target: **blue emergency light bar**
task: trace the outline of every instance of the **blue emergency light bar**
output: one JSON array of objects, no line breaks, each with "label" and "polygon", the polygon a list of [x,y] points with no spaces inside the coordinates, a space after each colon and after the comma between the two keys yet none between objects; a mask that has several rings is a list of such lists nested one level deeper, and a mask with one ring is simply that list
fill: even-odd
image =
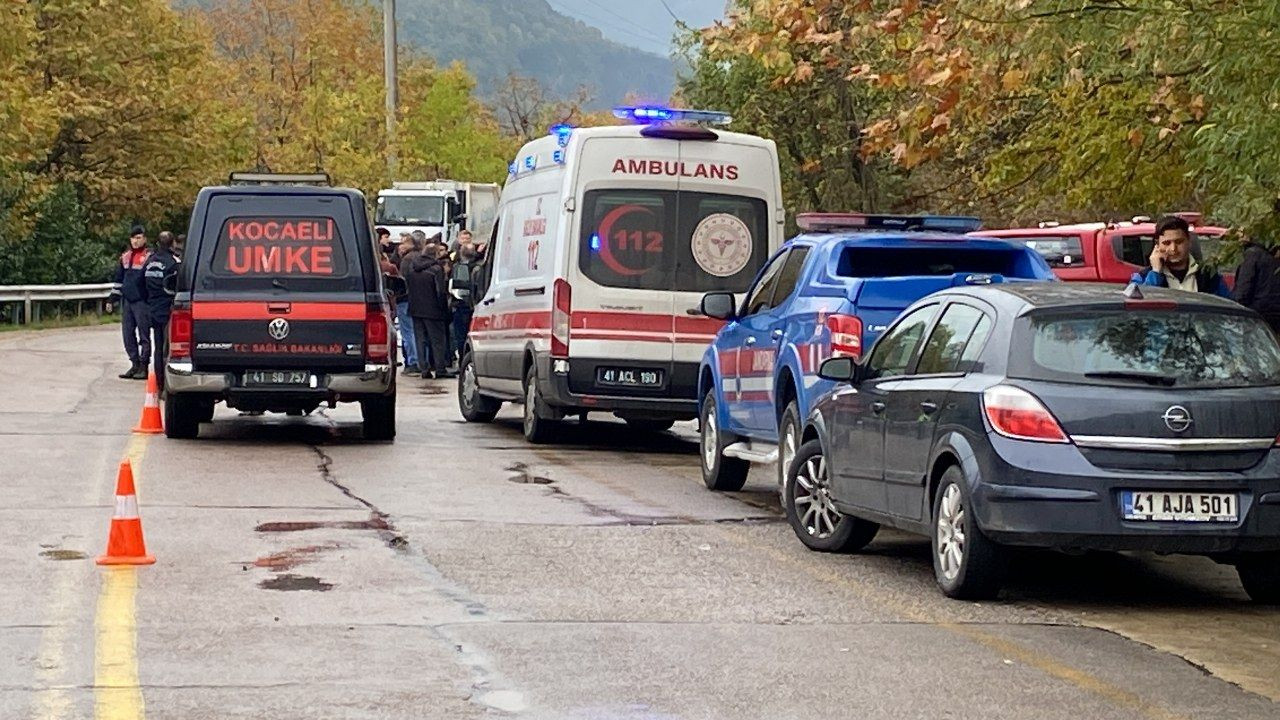
[{"label": "blue emergency light bar", "polygon": [[955,233],[966,233],[980,230],[982,226],[981,218],[966,216],[915,215],[888,215],[853,213],[803,213],[796,216],[796,221],[801,230],[808,232],[831,232],[843,230],[889,230],[912,231],[933,231]]},{"label": "blue emergency light bar", "polygon": [[725,112],[671,108],[656,106],[621,106],[614,108],[614,117],[640,124],[655,124],[681,122],[706,124],[711,125],[729,125],[732,121],[732,116]]}]

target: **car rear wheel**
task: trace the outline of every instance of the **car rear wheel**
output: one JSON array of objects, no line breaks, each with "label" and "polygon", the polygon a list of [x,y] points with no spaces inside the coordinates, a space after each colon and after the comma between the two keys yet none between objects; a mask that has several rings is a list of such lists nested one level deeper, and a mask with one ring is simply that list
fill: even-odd
[{"label": "car rear wheel", "polygon": [[200,422],[205,415],[205,406],[211,404],[198,397],[181,394],[169,394],[164,404],[164,429],[167,437],[177,439],[195,439],[198,435]]},{"label": "car rear wheel", "polygon": [[369,441],[389,441],[394,439],[396,435],[396,397],[394,393],[389,396],[361,400],[364,438]]},{"label": "car rear wheel", "polygon": [[1246,592],[1255,603],[1270,605],[1280,605],[1280,553],[1258,553],[1245,556],[1235,562],[1238,575]]},{"label": "car rear wheel", "polygon": [[493,421],[501,407],[501,403],[481,395],[479,391],[478,377],[472,352],[468,349],[462,357],[460,370],[458,378],[458,396],[460,412],[467,422],[476,423],[489,423]]},{"label": "car rear wheel", "polygon": [[822,552],[854,552],[863,548],[875,538],[880,526],[875,523],[843,514],[836,509],[830,493],[828,467],[820,441],[812,439],[797,450],[789,467],[783,503],[786,516],[797,537],[809,549]]},{"label": "car rear wheel", "polygon": [[560,423],[556,420],[545,417],[540,412],[540,408],[543,404],[537,386],[535,369],[531,366],[525,376],[525,399],[523,411],[523,435],[529,443],[542,444],[553,442],[560,429]]},{"label": "car rear wheel", "polygon": [[727,435],[720,430],[714,392],[707,393],[702,404],[700,419],[701,431],[700,446],[701,470],[706,488],[716,491],[738,491],[745,485],[750,466],[744,459],[725,457],[723,453],[724,449],[732,440],[732,436]]},{"label": "car rear wheel", "polygon": [[1005,575],[1007,560],[1005,549],[988,539],[978,528],[963,474],[959,468],[953,466],[944,472],[935,497],[933,513],[932,552],[936,580],[943,593],[951,598],[972,600],[991,599],[998,594]]},{"label": "car rear wheel", "polygon": [[786,485],[791,466],[797,456],[801,442],[799,412],[797,404],[794,400],[788,403],[782,414],[779,427],[779,439],[778,477],[779,489],[784,498],[787,491]]}]

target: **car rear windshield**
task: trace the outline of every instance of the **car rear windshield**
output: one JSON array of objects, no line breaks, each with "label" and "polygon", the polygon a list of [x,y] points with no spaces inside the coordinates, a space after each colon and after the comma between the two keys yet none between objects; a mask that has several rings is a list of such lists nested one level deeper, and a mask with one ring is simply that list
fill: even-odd
[{"label": "car rear windshield", "polygon": [[1010,375],[1032,379],[1111,385],[1142,384],[1173,387],[1236,387],[1280,384],[1280,347],[1268,326],[1258,319],[1245,314],[1183,311],[1116,311],[1112,312],[1033,315],[1023,325],[1024,340],[1014,339]]},{"label": "car rear windshield", "polygon": [[768,213],[766,203],[761,199],[719,194],[650,190],[609,190],[588,191],[585,196],[579,255],[579,269],[594,282],[609,287],[696,292],[721,291],[744,292],[768,255]]},{"label": "car rear windshield", "polygon": [[1002,248],[972,248],[940,243],[937,247],[921,247],[917,245],[898,247],[847,247],[841,252],[837,266],[837,275],[857,278],[880,277],[948,276],[960,273],[998,274],[1010,277],[1038,277],[1028,253],[1016,247]]},{"label": "car rear windshield", "polygon": [[1005,236],[1000,239],[1011,242],[1023,244],[1034,250],[1043,257],[1050,266],[1062,268],[1083,266],[1085,262],[1082,242],[1079,235],[1062,235],[1060,236],[1038,236],[1016,237]]}]

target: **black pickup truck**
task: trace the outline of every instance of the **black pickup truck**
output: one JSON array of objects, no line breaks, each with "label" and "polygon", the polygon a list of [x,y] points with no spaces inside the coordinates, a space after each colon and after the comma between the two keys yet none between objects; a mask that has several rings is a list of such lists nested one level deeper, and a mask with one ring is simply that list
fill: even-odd
[{"label": "black pickup truck", "polygon": [[165,433],[172,438],[196,438],[201,423],[211,421],[216,403],[249,412],[279,412],[298,415],[341,402],[360,402],[366,440],[389,440],[395,437],[396,355],[390,306],[363,195],[354,189],[264,184],[206,187],[199,193],[189,227],[185,262],[176,279],[175,302],[170,321],[165,390]]}]

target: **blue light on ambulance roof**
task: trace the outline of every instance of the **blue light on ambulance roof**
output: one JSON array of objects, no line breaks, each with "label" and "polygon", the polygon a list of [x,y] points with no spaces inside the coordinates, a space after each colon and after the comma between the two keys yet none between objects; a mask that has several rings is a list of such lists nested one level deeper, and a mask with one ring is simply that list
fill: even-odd
[{"label": "blue light on ambulance roof", "polygon": [[509,165],[509,175],[516,175],[518,172],[518,167],[517,163],[513,162]]},{"label": "blue light on ambulance roof", "polygon": [[552,126],[550,129],[551,134],[557,137],[559,147],[566,147],[572,133],[575,128],[567,124],[562,123]]},{"label": "blue light on ambulance roof", "polygon": [[599,234],[593,234],[590,239],[590,247],[592,251],[599,251],[601,246],[601,242]]},{"label": "blue light on ambulance roof", "polygon": [[565,161],[565,149],[558,149],[553,152],[552,158],[554,162],[558,164],[563,164]]},{"label": "blue light on ambulance roof", "polygon": [[689,122],[713,125],[726,125],[732,122],[732,116],[727,113],[716,111],[681,109],[658,106],[622,106],[614,108],[614,115],[620,119],[627,120],[640,124],[652,124],[672,122]]},{"label": "blue light on ambulance roof", "polygon": [[537,156],[531,155],[526,157],[524,161],[524,165],[527,170],[535,170],[537,162],[536,157]]}]

